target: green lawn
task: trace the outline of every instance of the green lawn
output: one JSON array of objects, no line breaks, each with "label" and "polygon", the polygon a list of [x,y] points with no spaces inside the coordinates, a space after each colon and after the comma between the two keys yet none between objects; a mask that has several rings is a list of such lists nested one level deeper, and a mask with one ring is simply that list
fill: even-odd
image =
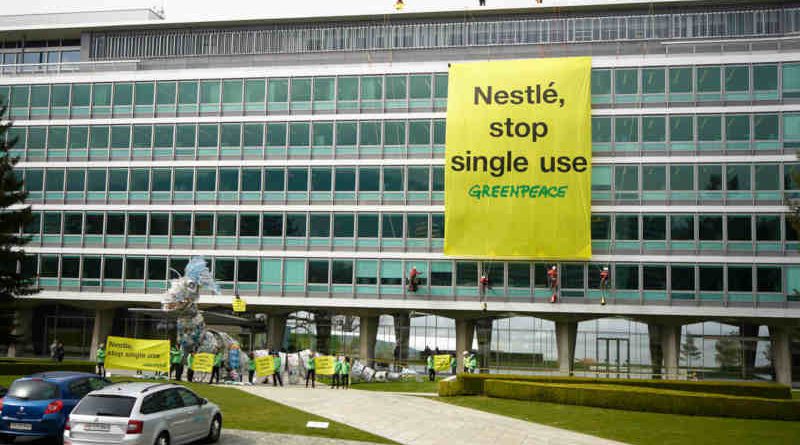
[{"label": "green lawn", "polygon": [[639,412],[537,402],[492,398],[481,396],[460,396],[435,399],[442,402],[489,412],[633,444],[685,445],[726,443],[739,445],[752,444],[756,445],[800,443],[800,422],[760,420],[691,416]]},{"label": "green lawn", "polygon": [[[182,382],[200,395],[219,405],[223,414],[224,427],[228,428],[277,433],[316,436],[337,439],[391,444],[396,443],[385,438],[339,423],[256,396],[239,390],[234,387],[218,387],[205,384]],[[305,426],[307,421],[326,421],[330,423],[329,429],[310,429]],[[0,385],[7,387],[19,376],[0,376]],[[122,381],[140,381],[139,379],[121,378]]]},{"label": "green lawn", "polygon": [[438,393],[438,380],[435,382],[430,382],[426,380],[423,382],[410,381],[396,382],[390,382],[380,383],[376,382],[366,383],[358,383],[350,385],[352,389],[375,391],[398,392],[421,393]]}]

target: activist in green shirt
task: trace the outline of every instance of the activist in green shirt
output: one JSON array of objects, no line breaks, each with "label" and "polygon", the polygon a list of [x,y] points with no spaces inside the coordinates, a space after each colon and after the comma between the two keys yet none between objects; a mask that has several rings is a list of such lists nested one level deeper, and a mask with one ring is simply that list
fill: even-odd
[{"label": "activist in green shirt", "polygon": [[183,371],[183,362],[184,356],[183,352],[177,345],[173,345],[170,351],[170,374],[175,380],[180,381],[182,377]]},{"label": "activist in green shirt", "polygon": [[315,361],[314,352],[312,351],[306,363],[306,388],[308,388],[309,381],[310,379],[311,383],[312,389],[315,388],[316,372],[316,365]]},{"label": "activist in green shirt", "polygon": [[273,356],[274,371],[273,376],[273,386],[278,386],[278,384],[283,387],[281,372],[281,359],[280,354],[276,352]]},{"label": "activist in green shirt", "polygon": [[255,356],[251,351],[248,355],[249,360],[248,367],[248,380],[252,385],[256,367]]},{"label": "activist in green shirt", "polygon": [[334,372],[332,378],[332,385],[334,389],[338,389],[340,385],[341,379],[341,373],[342,363],[340,358],[336,357],[334,364]]},{"label": "activist in green shirt", "polygon": [[434,365],[434,358],[432,354],[429,354],[427,358],[427,364],[429,381],[433,382],[434,380],[435,382],[435,375],[436,373]]},{"label": "activist in green shirt", "polygon": [[106,375],[104,363],[105,363],[105,358],[106,354],[104,348],[104,344],[101,343],[98,347],[96,353],[97,373],[99,376],[104,378]]},{"label": "activist in green shirt", "polygon": [[346,356],[344,360],[341,364],[340,372],[341,374],[340,381],[341,379],[341,384],[343,388],[348,389],[349,387],[349,377],[351,365],[350,364],[350,358]]},{"label": "activist in green shirt", "polygon": [[214,378],[216,377],[216,383],[219,383],[220,375],[220,370],[223,360],[224,356],[221,350],[218,350],[215,355],[214,358],[211,377],[209,381],[209,385],[214,382]]},{"label": "activist in green shirt", "polygon": [[193,382],[194,371],[193,367],[194,359],[194,352],[192,352],[188,355],[187,360],[187,381],[191,383],[192,382]]}]

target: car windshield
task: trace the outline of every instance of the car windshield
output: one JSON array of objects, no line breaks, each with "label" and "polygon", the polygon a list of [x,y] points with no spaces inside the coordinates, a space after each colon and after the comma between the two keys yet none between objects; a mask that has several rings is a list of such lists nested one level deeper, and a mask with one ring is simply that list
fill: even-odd
[{"label": "car windshield", "polygon": [[73,411],[74,414],[82,415],[95,416],[129,417],[136,399],[132,397],[107,395],[89,395],[82,400]]},{"label": "car windshield", "polygon": [[58,388],[55,384],[39,380],[18,380],[12,384],[6,396],[26,400],[44,400],[59,398],[59,392]]}]

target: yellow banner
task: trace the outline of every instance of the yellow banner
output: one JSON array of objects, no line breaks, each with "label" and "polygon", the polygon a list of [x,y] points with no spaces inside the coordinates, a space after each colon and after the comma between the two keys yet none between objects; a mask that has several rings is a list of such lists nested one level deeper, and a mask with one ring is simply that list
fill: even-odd
[{"label": "yellow banner", "polygon": [[233,312],[239,313],[242,312],[246,312],[246,301],[238,297],[237,297],[233,299],[232,304],[232,308]]},{"label": "yellow banner", "polygon": [[335,361],[333,356],[320,356],[315,358],[315,362],[316,374],[321,375],[334,375],[334,361]]},{"label": "yellow banner", "polygon": [[590,219],[591,215],[591,59],[587,57],[462,63],[450,65],[449,77],[446,134],[445,196],[445,254],[464,257],[547,259],[589,259],[591,255]]},{"label": "yellow banner", "polygon": [[256,374],[260,376],[266,376],[274,374],[274,361],[272,356],[255,357]]},{"label": "yellow banner", "polygon": [[169,373],[169,366],[170,344],[168,340],[144,340],[129,338],[109,336],[107,340],[105,366],[110,369],[122,369],[160,372]]},{"label": "yellow banner", "polygon": [[434,370],[437,372],[442,372],[451,370],[450,365],[451,355],[434,355]]},{"label": "yellow banner", "polygon": [[210,353],[196,353],[194,356],[193,367],[192,367],[195,372],[204,372],[208,373],[212,372],[213,368],[214,358],[214,354]]}]

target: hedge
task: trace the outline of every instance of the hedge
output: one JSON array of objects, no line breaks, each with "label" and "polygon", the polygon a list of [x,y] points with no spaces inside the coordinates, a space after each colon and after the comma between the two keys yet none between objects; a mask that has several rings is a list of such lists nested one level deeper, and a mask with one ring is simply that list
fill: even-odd
[{"label": "hedge", "polygon": [[691,381],[630,379],[591,378],[579,377],[510,375],[492,374],[460,374],[457,378],[463,382],[463,391],[459,394],[468,395],[477,395],[484,394],[484,382],[489,379],[494,380],[533,382],[538,383],[620,385],[628,387],[638,387],[691,392],[774,399],[792,399],[791,390],[789,386],[766,382]]},{"label": "hedge", "polygon": [[95,363],[83,361],[70,361],[58,362],[50,360],[32,359],[0,359],[0,375],[28,375],[40,372],[60,371],[95,372]]},{"label": "hedge", "polygon": [[781,400],[750,397],[740,397],[717,394],[704,394],[640,387],[627,387],[612,385],[562,384],[485,380],[486,396],[510,399],[536,401],[616,409],[674,414],[780,420],[800,420],[800,400]]}]

